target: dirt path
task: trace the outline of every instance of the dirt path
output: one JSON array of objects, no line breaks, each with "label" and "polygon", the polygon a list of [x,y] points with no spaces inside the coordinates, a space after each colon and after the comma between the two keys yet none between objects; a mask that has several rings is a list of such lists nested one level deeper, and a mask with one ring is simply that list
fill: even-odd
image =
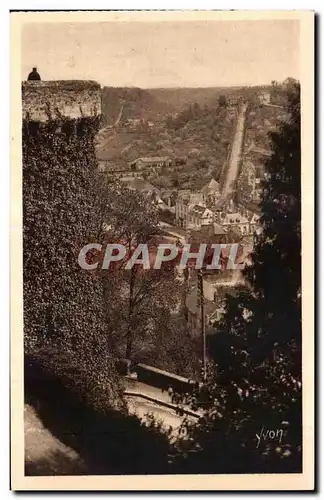
[{"label": "dirt path", "polygon": [[25,453],[26,475],[66,475],[87,474],[85,465],[75,451],[65,445],[51,434],[49,430],[45,428],[38,417],[34,408],[29,405],[25,405],[24,414],[25,436]]}]

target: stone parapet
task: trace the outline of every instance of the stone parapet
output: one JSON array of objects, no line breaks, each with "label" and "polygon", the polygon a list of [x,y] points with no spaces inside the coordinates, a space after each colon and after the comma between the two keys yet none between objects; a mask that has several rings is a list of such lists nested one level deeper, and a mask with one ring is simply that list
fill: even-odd
[{"label": "stone parapet", "polygon": [[73,119],[84,117],[96,116],[101,114],[101,86],[95,81],[74,80],[68,81],[62,81],[28,81],[22,82],[22,109],[23,119],[28,119],[31,121],[46,122],[46,121],[64,116]]}]

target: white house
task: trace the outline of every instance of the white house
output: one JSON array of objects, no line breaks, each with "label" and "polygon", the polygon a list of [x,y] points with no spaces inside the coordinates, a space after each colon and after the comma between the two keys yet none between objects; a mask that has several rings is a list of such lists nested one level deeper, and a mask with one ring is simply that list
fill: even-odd
[{"label": "white house", "polygon": [[221,220],[221,224],[223,228],[227,231],[231,229],[233,230],[237,229],[240,233],[242,236],[251,234],[250,233],[250,226],[248,218],[238,212],[234,213],[227,213],[223,219]]},{"label": "white house", "polygon": [[186,227],[192,229],[199,229],[203,226],[213,223],[214,219],[214,215],[212,211],[206,207],[198,205],[194,205],[188,213],[187,216]]},{"label": "white house", "polygon": [[135,170],[139,170],[148,169],[151,171],[156,171],[156,170],[166,166],[170,166],[171,162],[170,158],[168,157],[141,157],[129,163],[130,169]]}]

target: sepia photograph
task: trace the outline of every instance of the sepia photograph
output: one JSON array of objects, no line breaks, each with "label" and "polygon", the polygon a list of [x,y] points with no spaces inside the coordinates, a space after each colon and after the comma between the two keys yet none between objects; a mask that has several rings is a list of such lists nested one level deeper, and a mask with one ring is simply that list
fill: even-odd
[{"label": "sepia photograph", "polygon": [[310,11],[172,11],[94,12],[11,12],[12,115],[11,198],[11,403],[12,489],[199,490],[314,489],[314,277],[313,264],[314,240],[313,73],[314,13]]}]

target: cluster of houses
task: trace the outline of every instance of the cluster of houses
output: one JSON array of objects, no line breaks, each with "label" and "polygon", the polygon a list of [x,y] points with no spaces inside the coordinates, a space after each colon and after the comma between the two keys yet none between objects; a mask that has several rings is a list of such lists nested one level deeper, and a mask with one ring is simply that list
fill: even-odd
[{"label": "cluster of houses", "polygon": [[199,191],[192,192],[188,191],[179,191],[175,206],[175,216],[177,225],[186,230],[198,230],[204,227],[213,225],[223,229],[224,233],[231,231],[237,232],[240,236],[252,236],[259,228],[259,216],[255,213],[243,208],[238,209],[230,199],[230,201],[222,199],[222,197],[219,185],[213,178]]},{"label": "cluster of houses", "polygon": [[[240,246],[239,263],[248,264],[253,246],[253,237],[261,231],[259,211],[257,207],[261,197],[262,182],[265,178],[264,162],[272,154],[263,138],[271,131],[278,121],[279,106],[272,106],[270,92],[266,89],[257,95],[260,105],[251,110],[250,117],[251,123],[245,135],[245,150],[242,156],[242,163],[236,185],[236,202],[223,196],[220,184],[213,177],[194,189],[162,190],[145,181],[145,173],[158,174],[165,168],[183,163],[182,159],[172,160],[165,156],[140,157],[129,162],[117,170],[115,166],[106,164],[101,166],[108,172],[126,182],[129,188],[139,191],[164,212],[170,215],[171,222],[165,222],[161,214],[160,224],[165,233],[166,241],[195,244],[204,243],[236,243]],[[224,314],[225,295],[235,295],[240,287],[246,286],[242,272],[238,269],[204,271],[202,288],[203,294],[206,333],[212,332],[214,323]],[[201,335],[201,292],[198,288],[197,277],[194,272],[188,274],[185,301],[185,310],[189,329],[193,335]],[[227,108],[237,114],[238,107],[246,101],[241,95],[235,94],[226,96]],[[223,248],[221,252],[221,259],[228,260],[227,249]],[[134,119],[130,126],[138,126]]]},{"label": "cluster of houses", "polygon": [[[242,205],[236,207],[232,200],[223,200],[219,184],[213,178],[198,191],[179,191],[175,204],[175,216],[177,225],[183,229],[185,233],[184,240],[192,244],[197,243],[238,243],[240,250],[239,263],[245,265],[249,260],[253,245],[253,235],[261,230],[258,213],[247,209]],[[236,295],[239,286],[244,286],[244,281],[242,273],[239,269],[235,270],[213,270],[208,273],[204,272],[203,285],[205,324],[207,335],[213,331],[213,324],[219,320],[224,311],[225,296],[229,294]],[[196,278],[193,274],[185,301],[185,306],[188,328],[193,336],[201,335],[201,320],[200,297]],[[225,254],[229,248],[225,248],[220,251]],[[229,256],[223,255],[224,260]]]}]

